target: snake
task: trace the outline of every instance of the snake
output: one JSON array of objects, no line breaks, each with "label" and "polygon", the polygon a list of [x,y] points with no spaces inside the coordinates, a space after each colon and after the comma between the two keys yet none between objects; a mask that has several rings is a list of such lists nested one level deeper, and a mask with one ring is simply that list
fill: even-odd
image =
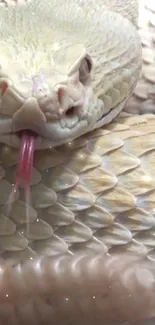
[{"label": "snake", "polygon": [[154,324],[155,314],[155,170],[155,116],[150,113],[142,115],[131,115],[123,111],[135,88],[140,77],[142,65],[142,53],[140,37],[137,30],[138,4],[136,0],[33,0],[27,1],[1,1],[0,12],[0,211],[0,324],[18,325],[25,324],[76,325],[91,324],[131,325]]}]

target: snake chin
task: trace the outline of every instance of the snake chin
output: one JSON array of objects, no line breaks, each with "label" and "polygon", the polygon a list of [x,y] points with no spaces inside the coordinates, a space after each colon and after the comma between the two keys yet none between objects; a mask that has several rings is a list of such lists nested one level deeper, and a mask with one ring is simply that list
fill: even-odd
[{"label": "snake chin", "polygon": [[122,104],[110,110],[106,111],[103,108],[103,102],[93,96],[85,96],[85,101],[83,104],[83,108],[79,107],[73,107],[69,108],[65,115],[53,121],[49,121],[47,122],[38,118],[39,123],[35,123],[37,119],[37,114],[41,114],[36,112],[36,118],[32,119],[31,114],[27,121],[26,120],[27,106],[20,114],[21,118],[17,119],[15,124],[13,119],[6,118],[0,119],[0,142],[12,147],[16,148],[20,148],[21,142],[21,133],[29,131],[35,134],[34,146],[35,150],[47,149],[59,146],[69,142],[80,136],[81,136],[97,128],[106,124],[116,116],[117,116],[122,109]]},{"label": "snake chin", "polygon": [[52,148],[61,145],[74,139],[80,135],[86,133],[88,126],[87,118],[82,120],[75,123],[74,127],[70,128],[66,126],[63,125],[63,121],[59,121],[54,123],[45,123],[43,127],[39,130],[37,128],[33,127],[29,127],[28,124],[25,128],[21,128],[15,132],[11,132],[0,134],[0,142],[14,148],[20,148],[21,142],[21,133],[25,131],[30,131],[34,133],[35,135],[35,139],[34,143],[35,150],[38,150]]}]

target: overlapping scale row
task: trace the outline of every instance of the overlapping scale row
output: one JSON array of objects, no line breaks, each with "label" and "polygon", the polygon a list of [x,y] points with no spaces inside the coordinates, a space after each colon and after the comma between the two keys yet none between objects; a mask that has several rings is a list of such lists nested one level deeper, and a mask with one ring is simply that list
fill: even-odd
[{"label": "overlapping scale row", "polygon": [[154,115],[132,116],[125,113],[105,128],[95,131],[76,140],[57,148],[36,152],[31,187],[31,206],[27,206],[24,200],[24,190],[22,184],[13,202],[10,215],[8,215],[7,201],[12,187],[18,153],[14,150],[3,145],[0,149],[0,186],[1,190],[0,201],[0,250],[2,259],[8,260],[12,263],[39,255],[52,256],[58,254],[73,254],[83,250],[108,252],[112,254],[118,252],[135,251],[143,255],[150,254],[154,259],[155,233],[155,133],[154,125],[155,121]]},{"label": "overlapping scale row", "polygon": [[139,14],[139,34],[141,38],[143,58],[143,66],[141,78],[136,88],[132,97],[129,101],[125,109],[128,112],[135,114],[141,114],[149,112],[150,113],[155,113],[155,4],[154,0],[139,0],[140,7]]}]

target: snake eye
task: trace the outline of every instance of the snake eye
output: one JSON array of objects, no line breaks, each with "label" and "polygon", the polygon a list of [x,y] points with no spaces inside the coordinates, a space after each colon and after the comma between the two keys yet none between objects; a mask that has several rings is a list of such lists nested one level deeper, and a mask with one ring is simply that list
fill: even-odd
[{"label": "snake eye", "polygon": [[90,76],[92,69],[92,61],[89,55],[87,55],[82,62],[79,70],[79,79],[82,84],[86,84],[88,81],[89,79],[90,81]]}]

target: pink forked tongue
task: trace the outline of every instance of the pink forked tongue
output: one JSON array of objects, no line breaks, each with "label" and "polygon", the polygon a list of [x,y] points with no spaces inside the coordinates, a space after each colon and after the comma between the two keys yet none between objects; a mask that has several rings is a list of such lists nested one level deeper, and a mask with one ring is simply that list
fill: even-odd
[{"label": "pink forked tongue", "polygon": [[36,135],[35,133],[28,130],[20,132],[19,136],[21,137],[21,142],[19,159],[16,172],[15,180],[15,184],[9,198],[9,211],[11,206],[13,202],[17,191],[21,183],[21,180],[24,185],[25,195],[25,199],[26,203],[30,203],[30,185],[32,174],[33,163],[34,153],[34,147]]}]

